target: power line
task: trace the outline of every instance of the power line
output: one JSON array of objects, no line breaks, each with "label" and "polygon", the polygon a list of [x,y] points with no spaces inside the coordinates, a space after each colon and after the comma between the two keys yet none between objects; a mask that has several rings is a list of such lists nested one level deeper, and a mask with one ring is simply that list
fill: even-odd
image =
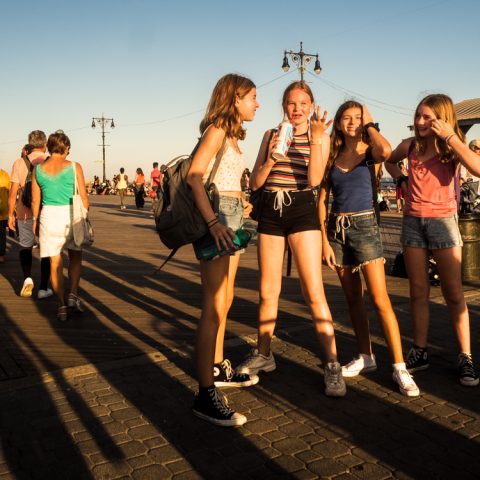
[{"label": "power line", "polygon": [[[409,108],[391,104],[373,98],[351,90],[345,88],[332,82],[320,77],[315,77],[312,73],[308,72],[316,79],[322,82],[331,88],[335,90],[367,100],[375,104],[374,106],[378,108],[405,116],[411,117],[414,110]],[[405,110],[409,113],[399,111],[393,109],[401,109]]]}]

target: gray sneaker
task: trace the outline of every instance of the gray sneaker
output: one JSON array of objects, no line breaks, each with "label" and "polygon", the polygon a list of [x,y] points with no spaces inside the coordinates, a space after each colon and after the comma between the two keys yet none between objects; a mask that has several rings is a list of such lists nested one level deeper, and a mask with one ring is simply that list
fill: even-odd
[{"label": "gray sneaker", "polygon": [[270,372],[276,369],[276,365],[274,357],[272,352],[267,356],[260,354],[257,348],[253,348],[247,355],[244,360],[236,369],[236,373],[240,374],[255,375],[262,371],[265,372]]},{"label": "gray sneaker", "polygon": [[335,397],[341,397],[345,396],[346,392],[346,386],[342,374],[342,368],[339,362],[328,362],[324,368],[325,395]]}]

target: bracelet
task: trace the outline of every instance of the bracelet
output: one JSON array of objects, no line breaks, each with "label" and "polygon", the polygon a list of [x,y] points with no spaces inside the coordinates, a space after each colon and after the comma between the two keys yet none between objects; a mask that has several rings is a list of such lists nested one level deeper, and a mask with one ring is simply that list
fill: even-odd
[{"label": "bracelet", "polygon": [[310,145],[321,145],[323,144],[322,139],[318,139],[316,140],[312,140],[310,141]]},{"label": "bracelet", "polygon": [[379,132],[380,130],[379,125],[378,123],[370,122],[363,127],[364,131],[364,132],[368,134],[368,130],[369,128],[373,128]]},{"label": "bracelet", "polygon": [[32,216],[32,220],[35,221],[37,221],[37,217],[36,216]]},{"label": "bracelet", "polygon": [[445,143],[448,145],[449,140],[453,137],[456,136],[456,133],[452,133],[454,134],[451,134],[444,138]]},{"label": "bracelet", "polygon": [[213,219],[208,222],[207,221],[207,225],[209,228],[212,224],[213,225],[218,222],[218,218],[216,217],[213,218]]},{"label": "bracelet", "polygon": [[208,225],[207,223],[208,229],[210,229],[214,226],[219,223],[219,220],[218,219],[214,219],[216,220],[212,222],[214,223],[210,222]]}]

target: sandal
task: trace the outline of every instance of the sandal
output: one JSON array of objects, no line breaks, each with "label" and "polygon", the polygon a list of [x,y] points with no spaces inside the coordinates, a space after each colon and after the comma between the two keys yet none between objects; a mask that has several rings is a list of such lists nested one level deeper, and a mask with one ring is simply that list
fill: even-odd
[{"label": "sandal", "polygon": [[57,320],[62,321],[62,322],[67,320],[68,316],[68,313],[67,306],[59,306],[57,312]]},{"label": "sandal", "polygon": [[69,308],[73,308],[75,312],[81,313],[85,312],[81,304],[80,298],[76,295],[74,293],[70,293],[67,300],[67,304]]}]

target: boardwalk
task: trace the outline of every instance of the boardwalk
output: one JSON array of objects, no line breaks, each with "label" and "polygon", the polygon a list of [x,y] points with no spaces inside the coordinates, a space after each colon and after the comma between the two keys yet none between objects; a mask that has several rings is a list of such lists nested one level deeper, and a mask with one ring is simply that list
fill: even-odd
[{"label": "boardwalk", "polygon": [[[117,197],[92,197],[92,215],[96,236],[95,245],[86,252],[80,293],[88,312],[61,325],[55,321],[55,300],[20,299],[21,277],[14,242],[10,243],[8,262],[0,267],[0,330],[2,350],[0,357],[0,404],[2,453],[0,457],[0,476],[7,478],[438,478],[479,478],[480,389],[466,389],[457,384],[454,367],[456,347],[439,287],[432,288],[431,369],[416,376],[423,396],[409,400],[394,391],[387,351],[378,323],[372,313],[372,339],[380,370],[348,382],[348,397],[336,401],[323,396],[317,346],[307,310],[302,301],[296,273],[285,279],[274,346],[278,370],[262,377],[259,387],[229,390],[229,400],[250,419],[243,429],[219,429],[192,417],[189,410],[195,385],[191,355],[193,351],[195,327],[200,310],[199,276],[191,247],[185,247],[159,275],[153,272],[168,253],[154,233],[149,211],[119,210]],[[226,345],[230,357],[236,362],[254,341],[257,295],[255,244],[242,258],[238,279],[237,296],[230,315]],[[336,324],[340,361],[348,361],[355,352],[355,341],[336,275],[324,268],[326,292]],[[389,277],[388,286],[404,339],[404,350],[411,343],[408,313],[408,281]],[[464,286],[471,313],[474,356],[480,360],[480,297],[475,286]],[[383,216],[383,239],[389,263],[398,250],[399,215],[391,214]],[[34,263],[34,281],[38,275],[38,263]]]}]

